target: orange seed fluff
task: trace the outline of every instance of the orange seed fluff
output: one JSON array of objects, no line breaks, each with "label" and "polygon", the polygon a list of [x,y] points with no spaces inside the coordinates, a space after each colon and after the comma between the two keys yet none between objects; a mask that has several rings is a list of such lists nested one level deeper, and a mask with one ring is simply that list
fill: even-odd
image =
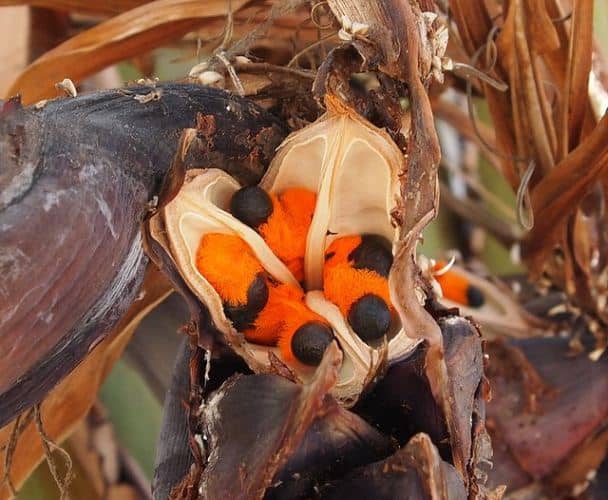
[{"label": "orange seed fluff", "polygon": [[[444,297],[456,303],[473,307],[478,307],[483,305],[484,299],[483,294],[479,289],[472,285],[466,277],[454,270],[449,270],[442,274],[433,276],[441,287]],[[445,261],[438,261],[431,271],[438,272],[447,265]]]},{"label": "orange seed fluff", "polygon": [[387,279],[375,272],[367,269],[355,269],[347,257],[362,243],[362,238],[358,236],[347,236],[335,239],[326,251],[326,259],[323,274],[323,284],[325,297],[338,306],[342,313],[346,317],[353,303],[366,294],[373,294],[381,298],[390,306],[391,302]]},{"label": "orange seed fluff", "polygon": [[264,224],[260,225],[259,232],[269,246],[278,258],[284,262],[298,281],[304,281],[304,258],[307,236],[314,212],[316,201],[316,194],[309,190],[298,188],[290,188],[279,195],[269,194],[272,201],[273,211]]},{"label": "orange seed fluff", "polygon": [[254,343],[269,345],[278,345],[285,361],[296,361],[291,348],[291,337],[300,326],[309,321],[318,321],[326,324],[325,320],[307,307],[304,301],[304,294],[298,287],[287,284],[270,285],[267,304],[257,317],[253,327],[243,332],[246,338]]},{"label": "orange seed fluff", "polygon": [[250,285],[259,273],[263,272],[262,266],[249,246],[239,237],[235,235],[216,233],[210,233],[202,236],[196,255],[196,267],[218,293],[223,301],[235,306],[241,306],[247,304],[247,293]]}]

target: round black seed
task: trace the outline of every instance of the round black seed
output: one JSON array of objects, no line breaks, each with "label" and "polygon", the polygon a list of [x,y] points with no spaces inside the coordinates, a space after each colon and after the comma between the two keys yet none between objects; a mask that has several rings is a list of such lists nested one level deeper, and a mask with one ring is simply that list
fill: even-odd
[{"label": "round black seed", "polygon": [[239,306],[234,306],[227,303],[224,304],[224,311],[226,315],[231,321],[236,330],[242,331],[252,327],[256,319],[258,314],[265,306],[267,302],[269,292],[265,277],[263,273],[258,273],[248,288],[247,295],[247,304]]},{"label": "round black seed", "polygon": [[269,292],[264,273],[258,273],[250,285],[247,292],[247,307],[257,314],[265,307],[268,300]]},{"label": "round black seed", "polygon": [[326,349],[333,340],[333,333],[330,327],[322,323],[314,321],[310,321],[298,328],[294,334],[291,341],[291,348],[294,355],[298,360],[304,364],[311,366],[316,366],[320,364]]},{"label": "round black seed", "polygon": [[380,338],[388,332],[391,321],[391,315],[388,305],[378,296],[371,294],[366,294],[357,300],[351,307],[348,314],[348,322],[361,339],[367,342]]},{"label": "round black seed", "polygon": [[485,298],[482,291],[478,288],[471,285],[467,286],[467,295],[468,305],[475,308],[480,307],[485,303]]},{"label": "round black seed", "polygon": [[388,276],[393,260],[390,242],[381,236],[370,234],[364,234],[360,245],[351,252],[348,257],[353,263],[353,267],[357,269],[366,269],[374,271],[384,277]]},{"label": "round black seed", "polygon": [[255,229],[266,221],[273,211],[272,201],[268,194],[261,188],[257,186],[250,186],[239,189],[233,196],[230,205],[230,210],[232,215],[248,226]]}]

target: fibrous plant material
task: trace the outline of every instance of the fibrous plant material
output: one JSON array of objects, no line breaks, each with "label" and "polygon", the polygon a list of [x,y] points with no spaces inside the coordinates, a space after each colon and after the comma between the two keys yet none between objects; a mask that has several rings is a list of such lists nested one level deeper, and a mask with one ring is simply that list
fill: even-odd
[{"label": "fibrous plant material", "polygon": [[[517,214],[523,233],[514,240],[535,287],[524,281],[512,281],[516,298],[542,322],[535,327],[546,337],[559,333],[559,338],[532,338],[529,332],[516,341],[501,339],[490,345],[489,375],[496,397],[487,409],[496,452],[495,466],[490,478],[494,485],[502,481],[523,495],[582,496],[606,453],[604,430],[606,418],[596,374],[604,370],[606,341],[605,163],[608,134],[606,128],[606,81],[599,78],[603,64],[601,55],[594,49],[593,32],[594,2],[521,2],[448,2],[457,43],[452,50],[466,54],[471,63],[509,85],[505,93],[480,80],[467,83],[469,107],[473,107],[471,93],[485,98],[493,124],[495,139],[480,124],[476,138],[471,136],[470,125],[457,125],[446,101],[438,104],[437,110],[468,138],[480,145],[481,150],[502,173],[517,195]],[[554,437],[556,425],[564,430]],[[589,414],[582,409],[594,408]]]},{"label": "fibrous plant material", "polygon": [[[461,44],[476,65],[490,65],[486,69],[510,85],[507,93],[499,92],[482,82],[481,87],[492,116],[502,171],[523,203],[519,208],[522,218],[533,213],[533,224],[522,240],[522,255],[533,276],[537,278],[544,274],[551,283],[565,292],[573,304],[603,323],[605,319],[606,288],[604,248],[605,230],[604,210],[605,186],[603,181],[607,138],[605,108],[596,113],[591,102],[597,102],[598,91],[588,92],[588,81],[598,79],[592,67],[593,1],[574,2],[569,13],[556,1],[544,3],[521,1],[504,6],[492,1],[480,9],[476,2],[450,2]],[[598,349],[605,345],[605,335],[598,330]]]}]

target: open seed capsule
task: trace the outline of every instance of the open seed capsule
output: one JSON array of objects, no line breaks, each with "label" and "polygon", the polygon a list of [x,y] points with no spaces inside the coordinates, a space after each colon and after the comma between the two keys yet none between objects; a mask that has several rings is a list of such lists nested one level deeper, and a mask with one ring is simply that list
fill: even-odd
[{"label": "open seed capsule", "polygon": [[[418,343],[406,335],[396,320],[392,321],[387,336],[367,343],[356,334],[338,306],[326,299],[321,291],[324,287],[323,278],[326,251],[334,240],[347,236],[371,234],[388,241],[390,250],[398,235],[391,216],[398,198],[399,174],[405,170],[404,157],[389,136],[334,99],[326,99],[328,112],[313,124],[288,137],[280,147],[260,185],[270,193],[280,193],[295,186],[317,193],[317,200],[307,239],[304,269],[307,305],[329,321],[344,353],[343,369],[336,390],[347,399],[350,391],[359,391],[386,355],[389,361],[405,357]],[[367,256],[361,255],[361,261],[365,261]]]},{"label": "open seed capsule", "polygon": [[[387,133],[369,123],[333,98],[329,96],[326,100],[328,112],[314,123],[291,135],[281,146],[259,186],[272,198],[279,199],[291,191],[303,190],[313,195],[314,211],[306,237],[302,286],[306,305],[316,316],[301,323],[280,339],[278,348],[252,343],[238,333],[226,315],[218,293],[196,268],[196,250],[203,235],[212,232],[238,235],[247,244],[273,282],[301,288],[299,281],[290,270],[288,259],[280,260],[258,231],[272,217],[258,189],[246,195],[256,203],[253,215],[238,212],[247,208],[248,199],[233,202],[236,217],[230,213],[232,197],[241,187],[225,173],[215,169],[188,171],[181,191],[150,221],[151,234],[167,251],[188,287],[207,307],[216,328],[224,334],[226,340],[255,372],[271,370],[270,350],[291,368],[295,376],[302,380],[310,379],[315,370],[305,363],[292,361],[284,347],[287,343],[301,358],[314,364],[329,341],[329,325],[344,355],[334,394],[344,405],[352,405],[381,366],[408,355],[419,342],[407,336],[396,319],[392,318],[386,335],[365,341],[356,334],[344,313],[323,295],[325,254],[334,240],[348,236],[374,234],[388,241],[390,250],[398,236],[391,218],[398,196],[398,175],[405,170],[404,157]],[[357,267],[350,266],[352,270],[371,272],[385,280],[390,259],[370,257],[364,246],[356,256]],[[386,311],[378,310],[376,330],[386,330]],[[360,296],[362,310],[379,307],[374,300]],[[391,304],[390,297],[384,296],[384,304]],[[244,220],[256,227],[257,231],[241,221]],[[356,313],[350,323],[357,323]]]}]

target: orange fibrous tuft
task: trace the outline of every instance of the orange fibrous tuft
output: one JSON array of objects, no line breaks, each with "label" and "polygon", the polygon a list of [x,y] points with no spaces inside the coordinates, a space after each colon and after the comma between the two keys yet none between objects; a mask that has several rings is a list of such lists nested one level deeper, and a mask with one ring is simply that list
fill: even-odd
[{"label": "orange fibrous tuft", "polygon": [[287,361],[295,361],[290,345],[293,334],[301,325],[308,321],[314,320],[326,323],[326,321],[307,307],[304,301],[304,295],[300,288],[287,284],[278,284],[269,287],[269,295],[267,303],[263,310],[258,314],[253,328],[246,330],[244,334],[247,340],[255,343],[267,345],[279,345],[283,358]]},{"label": "orange fibrous tuft", "polygon": [[[453,270],[449,270],[442,274],[433,276],[441,287],[444,297],[454,302],[465,305],[469,303],[467,292],[470,284],[466,277],[465,277]],[[442,261],[438,261],[431,271],[437,272],[446,266],[446,262]]]},{"label": "orange fibrous tuft", "polygon": [[292,338],[299,327],[310,321],[316,321],[328,325],[326,320],[308,308],[303,301],[298,303],[290,303],[284,312],[288,315],[285,323],[285,327],[280,336],[278,342],[278,346],[284,361],[292,363],[297,360],[292,350]]},{"label": "orange fibrous tuft", "polygon": [[249,246],[239,237],[235,235],[215,233],[210,233],[202,236],[196,255],[196,267],[203,276],[218,293],[223,301],[233,306],[241,306],[247,304],[247,292],[249,287],[258,273],[263,272],[262,266]]},{"label": "orange fibrous tuft", "polygon": [[325,252],[325,265],[323,269],[323,291],[328,300],[336,304],[344,316],[348,316],[348,311],[355,302],[366,294],[372,294],[376,295],[386,302],[392,309],[387,279],[375,272],[367,269],[355,269],[349,262],[348,256],[361,244],[361,236],[345,236],[335,239]]},{"label": "orange fibrous tuft", "polygon": [[270,194],[273,205],[273,212],[266,222],[259,227],[260,234],[278,258],[284,262],[298,281],[302,281],[304,277],[304,258],[307,236],[314,212],[316,201],[316,194],[311,191],[299,188],[290,188],[278,196]]},{"label": "orange fibrous tuft", "polygon": [[349,262],[349,256],[362,242],[362,238],[358,234],[353,236],[346,236],[335,239],[327,249],[325,253],[325,268],[326,270],[335,266]]},{"label": "orange fibrous tuft", "polygon": [[271,345],[275,345],[286,326],[286,320],[287,312],[294,307],[290,304],[302,302],[303,298],[303,292],[295,286],[287,284],[269,284],[268,299],[266,305],[258,314],[253,327],[243,332],[247,340],[260,344]]},{"label": "orange fibrous tuft", "polygon": [[346,317],[353,303],[366,294],[373,294],[383,299],[392,309],[387,279],[373,271],[365,269],[355,269],[349,262],[348,256],[361,244],[362,240],[361,236],[347,236],[335,239],[326,251],[326,259],[323,274],[323,283],[324,293],[328,300],[337,305],[342,313]]},{"label": "orange fibrous tuft", "polygon": [[359,299],[365,295],[372,294],[381,298],[392,309],[388,284],[388,280],[375,272],[365,269],[356,269],[347,263],[335,263],[330,266],[325,266],[324,271],[324,293],[328,300],[336,304],[344,316],[346,317],[352,305]]}]

